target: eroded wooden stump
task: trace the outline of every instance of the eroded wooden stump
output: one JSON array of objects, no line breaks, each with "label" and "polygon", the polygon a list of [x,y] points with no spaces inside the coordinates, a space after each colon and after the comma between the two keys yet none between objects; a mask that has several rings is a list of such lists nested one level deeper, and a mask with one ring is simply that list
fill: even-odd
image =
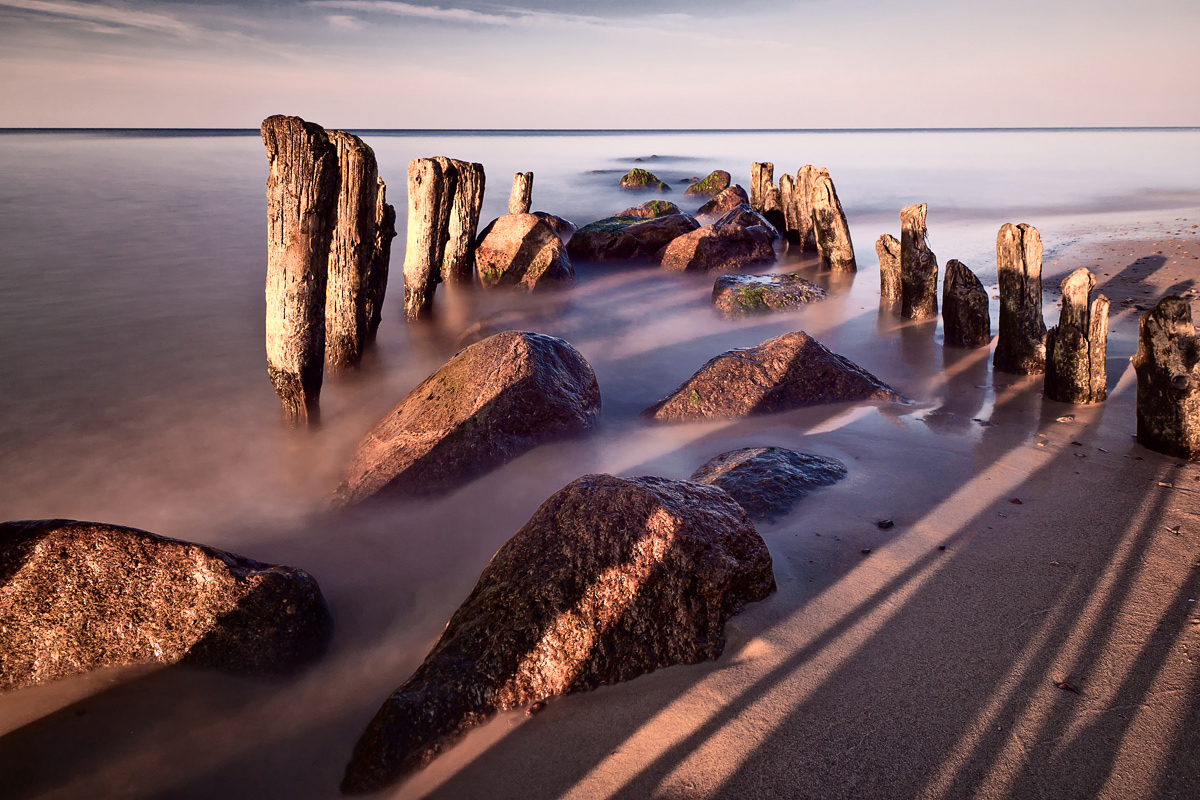
[{"label": "eroded wooden stump", "polygon": [[823,168],[813,176],[811,194],[812,216],[817,247],[823,267],[835,271],[856,271],[856,262],[847,222],[833,183],[827,169]]},{"label": "eroded wooden stump", "polygon": [[1131,360],[1137,374],[1137,441],[1146,448],[1173,456],[1200,461],[1200,343],[1197,339],[1188,301],[1172,295],[1164,298],[1140,318],[1138,348]]},{"label": "eroded wooden stump", "polygon": [[976,348],[989,346],[991,340],[989,298],[986,290],[975,274],[959,261],[952,259],[947,262],[943,292],[942,311],[944,331],[944,344],[951,347]]},{"label": "eroded wooden stump", "polygon": [[1027,224],[1016,225],[1006,224],[999,231],[996,244],[1000,299],[998,344],[993,359],[994,370],[1015,374],[1042,374],[1045,370],[1045,337],[1046,331],[1041,308],[1041,277],[1042,243],[1037,229]]},{"label": "eroded wooden stump", "polygon": [[515,173],[509,201],[509,214],[525,214],[530,212],[533,181],[534,177],[533,172]]},{"label": "eroded wooden stump", "polygon": [[1060,402],[1079,404],[1098,403],[1106,399],[1106,348],[1109,302],[1103,294],[1092,295],[1096,282],[1091,272],[1084,267],[1072,272],[1062,283],[1062,309],[1059,324],[1048,331],[1046,339],[1046,370],[1044,393],[1047,398]]},{"label": "eroded wooden stump", "polygon": [[408,169],[408,218],[406,251],[404,265],[404,316],[411,321],[431,317],[435,286],[440,280],[440,267],[444,241],[441,237],[440,213],[445,203],[445,179],[441,165],[436,159],[420,158],[411,160]]},{"label": "eroded wooden stump", "polygon": [[900,266],[902,299],[901,316],[908,319],[921,320],[937,318],[938,310],[937,292],[938,266],[935,255],[926,244],[927,233],[926,220],[927,205],[922,203],[908,206],[901,210]]},{"label": "eroded wooden stump", "polygon": [[883,234],[878,239],[875,246],[880,268],[881,294],[881,300],[900,300],[902,295],[901,268],[900,264],[901,242],[889,234]]}]

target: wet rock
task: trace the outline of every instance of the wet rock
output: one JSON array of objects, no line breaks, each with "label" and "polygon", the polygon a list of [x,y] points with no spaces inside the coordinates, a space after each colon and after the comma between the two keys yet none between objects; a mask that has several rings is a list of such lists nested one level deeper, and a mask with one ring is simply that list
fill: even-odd
[{"label": "wet rock", "polygon": [[1140,317],[1138,349],[1131,360],[1137,375],[1137,442],[1148,449],[1189,460],[1200,460],[1200,341],[1196,338],[1189,301],[1173,295],[1164,298]]},{"label": "wet rock", "polygon": [[690,481],[716,486],[729,493],[747,512],[752,519],[772,522],[790,512],[796,503],[814,488],[832,485],[845,477],[847,472],[844,464],[835,459],[801,453],[778,447],[756,447],[739,449],[721,454],[708,461],[692,474]]},{"label": "wet rock", "polygon": [[706,222],[715,221],[734,208],[742,204],[748,204],[749,199],[744,189],[736,184],[724,190],[704,204],[697,211],[696,217]]},{"label": "wet rock", "polygon": [[973,272],[959,261],[952,259],[946,263],[946,274],[943,289],[942,310],[945,346],[968,348],[978,348],[988,346],[991,340],[989,298],[986,290]]},{"label": "wet rock", "polygon": [[1015,374],[1042,374],[1045,369],[1045,340],[1046,328],[1042,317],[1041,298],[1041,276],[1042,244],[1039,233],[1034,226],[1005,224],[999,231],[996,245],[1000,300],[998,341],[993,360],[994,370]]},{"label": "wet rock", "polygon": [[770,234],[773,241],[782,239],[782,235],[777,227],[770,222],[767,218],[755,211],[748,204],[742,204],[728,211],[716,221],[715,225],[737,225],[743,227],[761,226]]},{"label": "wet rock", "polygon": [[691,184],[685,191],[686,196],[712,198],[731,186],[731,175],[725,170],[715,170],[702,179]]},{"label": "wet rock", "polygon": [[582,262],[614,262],[644,259],[648,260],[669,243],[680,236],[697,229],[700,225],[692,216],[684,214],[670,214],[647,219],[632,217],[612,217],[594,222],[581,228],[572,236],[567,246],[570,259]]},{"label": "wet rock", "polygon": [[469,729],[481,724],[498,711],[530,706],[547,698],[623,681],[672,664],[691,664],[718,657],[724,648],[724,622],[746,604],[767,597],[775,588],[770,553],[741,508],[726,493],[711,486],[652,477],[627,479],[589,474],[572,482],[546,501],[525,526],[500,548],[419,669],[384,702],[356,745],[341,788],[348,793],[373,792],[427,764]]},{"label": "wet rock", "polygon": [[936,318],[938,313],[937,289],[938,267],[936,257],[926,244],[926,203],[907,206],[901,210],[900,215],[902,233],[900,252],[902,295],[901,316],[908,319],[920,320]]},{"label": "wet rock", "polygon": [[526,214],[530,212],[533,181],[535,175],[531,172],[515,173],[509,200],[509,214]]},{"label": "wet rock", "polygon": [[825,290],[796,273],[759,275],[722,275],[716,281],[712,296],[712,304],[725,318],[738,318],[755,314],[774,311],[785,311],[809,303],[825,299],[827,295]]},{"label": "wet rock", "polygon": [[653,191],[661,193],[673,191],[669,186],[647,170],[639,168],[634,168],[621,178],[619,185],[621,189],[632,191]]},{"label": "wet rock", "polygon": [[833,183],[827,170],[823,168],[812,176],[811,203],[817,249],[823,268],[838,271],[856,271],[856,262],[847,222]]},{"label": "wet rock", "polygon": [[901,266],[900,265],[901,245],[899,241],[889,234],[883,234],[878,239],[875,246],[880,266],[881,292],[881,300],[899,300],[902,296]]},{"label": "wet rock", "polygon": [[620,218],[645,219],[653,219],[666,216],[678,215],[682,212],[673,202],[662,200],[650,200],[639,205],[625,209],[614,216]]},{"label": "wet rock", "polygon": [[804,332],[791,332],[753,347],[730,350],[712,359],[667,397],[646,409],[642,414],[660,421],[691,421],[710,418],[735,418],[779,412],[806,406],[862,400],[902,401],[899,394],[851,361],[830,351]]},{"label": "wet rock", "polygon": [[562,240],[550,225],[534,214],[509,214],[496,219],[481,233],[475,254],[476,266],[481,284],[485,287],[513,286],[529,290],[573,282],[574,271]]},{"label": "wet rock", "polygon": [[564,245],[568,242],[578,228],[575,224],[561,217],[546,212],[538,211],[531,213],[536,217],[550,226],[559,237]]},{"label": "wet rock", "polygon": [[0,691],[38,684],[108,666],[184,663],[242,673],[284,673],[318,658],[324,652],[333,626],[317,582],[301,569],[260,563],[231,553],[130,528],[87,522],[43,520],[0,523]]},{"label": "wet rock", "polygon": [[600,394],[592,368],[566,341],[535,333],[506,331],[465,348],[411,392],[371,430],[359,445],[344,482],[338,487],[333,501],[337,506],[354,503],[379,493],[397,496],[435,495],[448,492],[544,443],[588,433],[594,428],[600,416]]},{"label": "wet rock", "polygon": [[1102,402],[1106,399],[1106,362],[1109,300],[1102,293],[1092,296],[1096,281],[1091,272],[1084,267],[1074,271],[1061,282],[1062,308],[1059,324],[1048,331],[1046,339],[1046,370],[1044,392],[1047,398],[1060,402],[1082,404]]},{"label": "wet rock", "polygon": [[665,269],[684,272],[726,272],[773,264],[776,258],[773,242],[776,234],[763,225],[745,226],[734,224],[715,224],[696,229],[671,241],[663,252],[658,263]]}]

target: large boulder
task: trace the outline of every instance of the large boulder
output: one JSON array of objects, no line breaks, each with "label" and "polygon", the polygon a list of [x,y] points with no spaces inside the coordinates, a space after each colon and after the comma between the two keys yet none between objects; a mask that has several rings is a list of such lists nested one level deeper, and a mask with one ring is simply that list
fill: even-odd
[{"label": "large boulder", "polygon": [[722,275],[716,279],[712,296],[712,304],[725,318],[737,318],[760,313],[786,310],[827,298],[827,291],[803,278],[797,273],[759,275]]},{"label": "large boulder", "polygon": [[731,186],[731,175],[725,170],[715,170],[704,178],[690,185],[685,191],[685,195],[696,197],[714,197]]},{"label": "large boulder", "polygon": [[745,509],[752,519],[772,522],[789,513],[796,503],[814,488],[832,485],[845,477],[847,472],[844,464],[836,459],[801,453],[778,447],[755,447],[735,450],[718,455],[697,469],[690,477],[691,481],[717,486],[727,492]]},{"label": "large boulder", "polygon": [[684,272],[726,272],[773,264],[777,260],[773,244],[776,231],[760,225],[747,227],[737,224],[715,224],[702,227],[678,237],[668,244],[659,259],[660,265],[665,269]]},{"label": "large boulder", "polygon": [[288,671],[316,659],[324,652],[332,630],[331,616],[315,579],[300,569],[265,564],[217,549],[120,526],[64,520],[0,522],[0,692],[111,666],[185,663],[243,673],[274,673]]},{"label": "large boulder", "polygon": [[380,493],[398,496],[434,495],[450,491],[544,443],[589,432],[600,418],[600,393],[592,368],[576,350],[560,339],[530,332],[504,331],[465,348],[412,391],[372,429],[358,447],[344,482],[336,490],[334,501],[338,506],[353,503]]},{"label": "large boulder", "polygon": [[749,198],[744,189],[739,185],[735,184],[722,191],[710,200],[699,207],[696,214],[697,218],[707,223],[719,219],[731,210],[742,204],[749,204]]},{"label": "large boulder", "polygon": [[699,224],[690,214],[668,213],[663,215],[645,219],[633,216],[616,216],[594,222],[579,229],[568,243],[567,249],[571,258],[581,262],[603,262],[648,260],[676,238],[699,228]]},{"label": "large boulder", "polygon": [[724,648],[724,622],[747,603],[766,598],[775,587],[770,553],[742,508],[725,492],[710,486],[655,477],[627,478],[589,474],[570,483],[546,501],[523,528],[496,553],[422,665],[384,703],[356,745],[342,785],[343,792],[373,792],[428,763],[467,730],[481,724],[498,711],[524,706],[552,697],[627,680],[662,667],[717,658]]},{"label": "large boulder", "polygon": [[710,418],[735,418],[779,412],[801,407],[841,402],[870,400],[903,401],[898,393],[851,361],[830,351],[803,331],[788,333],[752,347],[730,350],[713,358],[668,396],[643,411],[644,415],[659,421],[692,421]]},{"label": "large boulder", "polygon": [[533,214],[508,214],[495,219],[480,235],[476,249],[475,260],[480,282],[484,287],[515,286],[529,291],[555,284],[569,283],[574,280],[574,271],[562,239],[550,224]]},{"label": "large boulder", "polygon": [[653,191],[662,193],[672,191],[670,187],[649,171],[639,168],[634,168],[621,178],[619,185],[621,189],[632,191]]}]

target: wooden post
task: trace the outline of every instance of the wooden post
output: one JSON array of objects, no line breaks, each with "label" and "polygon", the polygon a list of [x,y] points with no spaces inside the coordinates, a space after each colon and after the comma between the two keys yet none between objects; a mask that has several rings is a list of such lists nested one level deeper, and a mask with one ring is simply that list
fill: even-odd
[{"label": "wooden post", "polygon": [[1146,448],[1180,458],[1200,461],[1200,342],[1197,338],[1188,301],[1173,295],[1164,298],[1140,318],[1138,348],[1131,360],[1137,375],[1137,442]]},{"label": "wooden post", "polygon": [[448,238],[441,266],[442,281],[463,284],[472,284],[475,273],[475,242],[485,187],[485,174],[482,164],[451,160],[457,171],[457,185],[454,192],[448,224]]},{"label": "wooden post", "polygon": [[531,206],[532,189],[534,176],[532,172],[515,173],[509,201],[509,214],[522,214],[529,213]]},{"label": "wooden post", "polygon": [[901,245],[899,241],[889,234],[883,234],[878,239],[875,246],[880,266],[881,290],[881,300],[899,300],[902,296],[901,267]]},{"label": "wooden post", "polygon": [[765,216],[767,201],[770,192],[768,187],[774,187],[773,172],[774,165],[770,162],[752,162],[751,168],[750,191],[750,204],[753,210]]},{"label": "wooden post", "polygon": [[976,348],[989,346],[991,339],[989,298],[986,290],[975,274],[961,262],[951,258],[946,265],[946,273],[943,289],[943,304],[944,344],[949,347]]},{"label": "wooden post", "polygon": [[1048,331],[1046,338],[1046,369],[1044,393],[1048,399],[1066,403],[1083,404],[1101,402],[1106,399],[1106,347],[1109,301],[1103,294],[1091,295],[1096,283],[1093,274],[1084,267],[1072,272],[1062,283],[1062,307],[1059,324]]},{"label": "wooden post", "polygon": [[918,320],[937,318],[938,313],[937,289],[938,269],[936,257],[926,244],[926,204],[909,205],[901,210],[900,270],[902,289],[902,300],[901,317]]},{"label": "wooden post", "polygon": [[836,271],[856,272],[856,262],[847,222],[834,186],[827,169],[823,168],[813,178],[811,196],[812,215],[818,249],[822,267]]},{"label": "wooden post", "polygon": [[406,319],[411,321],[431,317],[435,289],[440,277],[440,263],[444,241],[441,237],[440,212],[444,197],[445,182],[441,166],[436,159],[420,158],[411,160],[408,169],[408,216],[406,250],[404,265],[404,309]]},{"label": "wooden post", "polygon": [[998,233],[996,248],[1000,298],[1000,310],[998,343],[993,359],[994,370],[1015,374],[1042,374],[1045,370],[1045,337],[1046,331],[1041,308],[1041,270],[1042,244],[1039,233],[1034,226],[1005,224]]},{"label": "wooden post", "polygon": [[366,305],[368,278],[376,248],[376,208],[379,189],[376,160],[373,151],[354,135],[336,130],[327,133],[336,148],[340,175],[340,185],[337,200],[337,217],[331,240],[325,306],[325,364],[332,373],[357,366],[361,359],[366,340],[368,319]]},{"label": "wooden post", "polygon": [[377,189],[375,203],[375,227],[374,246],[366,283],[365,300],[365,314],[367,321],[366,339],[369,343],[375,339],[381,319],[381,311],[384,300],[388,278],[391,246],[392,240],[398,235],[395,227],[396,215],[394,207],[386,202],[386,185],[380,177],[377,181]]},{"label": "wooden post", "polygon": [[800,168],[796,174],[794,185],[794,191],[795,215],[797,226],[795,237],[799,246],[800,253],[818,253],[817,241],[813,219],[812,196],[812,190],[814,179],[819,172],[810,164]]}]

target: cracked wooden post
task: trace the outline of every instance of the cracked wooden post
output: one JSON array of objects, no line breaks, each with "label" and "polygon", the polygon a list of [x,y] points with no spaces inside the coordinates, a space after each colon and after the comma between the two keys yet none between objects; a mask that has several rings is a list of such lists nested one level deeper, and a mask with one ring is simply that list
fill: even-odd
[{"label": "cracked wooden post", "polygon": [[875,247],[879,261],[881,286],[881,300],[900,300],[902,295],[901,268],[900,264],[901,244],[897,239],[889,234],[882,234],[877,241]]},{"label": "cracked wooden post", "polygon": [[937,289],[938,275],[938,266],[935,254],[928,247],[926,241],[927,232],[926,221],[927,205],[923,203],[908,206],[901,210],[900,268],[902,291],[901,317],[917,320],[937,318],[938,313]]},{"label": "cracked wooden post", "polygon": [[1048,331],[1046,338],[1046,368],[1044,393],[1047,398],[1058,402],[1078,404],[1100,403],[1106,399],[1106,348],[1109,302],[1103,294],[1091,295],[1096,283],[1092,273],[1084,267],[1074,271],[1062,281],[1062,307],[1059,324]]},{"label": "cracked wooden post", "polygon": [[1148,449],[1189,460],[1200,460],[1200,344],[1193,325],[1189,302],[1172,294],[1164,298],[1140,317],[1138,349],[1131,360],[1137,375],[1137,442]]},{"label": "cracked wooden post", "polygon": [[509,201],[509,214],[524,214],[530,212],[533,181],[534,177],[533,172],[515,173]]},{"label": "cracked wooden post", "polygon": [[779,180],[780,199],[784,221],[784,226],[781,230],[788,242],[789,248],[796,248],[800,243],[799,232],[798,209],[795,194],[795,180],[791,175],[785,173]]},{"label": "cracked wooden post", "polygon": [[462,284],[473,284],[475,273],[475,242],[485,187],[484,167],[478,163],[450,160],[457,171],[457,182],[454,192],[448,224],[448,238],[441,266],[442,281]]},{"label": "cracked wooden post", "polygon": [[282,403],[284,420],[291,425],[315,425],[319,420],[319,399],[325,359],[325,324],[326,286],[331,237],[336,218],[339,175],[337,150],[321,127],[296,117],[278,115],[266,118],[260,127],[270,168],[267,184],[268,214],[268,262],[266,284],[266,348],[269,378]]},{"label": "cracked wooden post", "polygon": [[794,239],[801,253],[819,253],[813,219],[812,196],[812,186],[818,171],[809,163],[797,171],[794,182],[793,198],[796,227],[794,233],[789,231],[789,240]]},{"label": "cracked wooden post", "polygon": [[364,312],[367,322],[366,341],[374,341],[381,319],[381,311],[385,296],[388,278],[391,246],[392,240],[398,235],[395,227],[396,215],[394,207],[386,202],[386,183],[378,177],[375,201],[375,224],[374,245],[365,288]]},{"label": "cracked wooden post", "polygon": [[325,311],[325,364],[332,374],[360,364],[367,337],[367,312],[368,276],[376,251],[376,208],[379,183],[374,152],[356,136],[334,129],[327,134],[337,151],[340,179],[337,201],[337,217],[331,239],[328,264]]},{"label": "cracked wooden post", "polygon": [[811,195],[812,217],[822,267],[836,271],[856,272],[856,262],[847,222],[834,186],[827,169],[823,168],[813,176]]},{"label": "cracked wooden post", "polygon": [[764,213],[767,192],[766,187],[773,185],[773,173],[774,165],[770,162],[752,162],[750,184],[750,204],[753,210],[761,214]]},{"label": "cracked wooden post", "polygon": [[989,297],[986,290],[976,275],[961,262],[952,259],[947,262],[943,291],[942,310],[945,346],[975,349],[988,346],[991,341]]},{"label": "cracked wooden post", "polygon": [[440,223],[439,212],[444,199],[445,182],[441,166],[436,159],[420,158],[411,160],[408,169],[408,215],[406,251],[403,269],[404,275],[404,311],[406,319],[411,321],[431,317],[435,288],[440,279],[440,266],[444,243],[441,234],[443,227]]},{"label": "cracked wooden post", "polygon": [[1005,224],[999,231],[996,244],[1000,299],[998,344],[993,358],[993,368],[998,371],[1014,374],[1042,374],[1045,370],[1045,340],[1046,328],[1042,317],[1041,278],[1042,243],[1038,232],[1034,226]]}]

